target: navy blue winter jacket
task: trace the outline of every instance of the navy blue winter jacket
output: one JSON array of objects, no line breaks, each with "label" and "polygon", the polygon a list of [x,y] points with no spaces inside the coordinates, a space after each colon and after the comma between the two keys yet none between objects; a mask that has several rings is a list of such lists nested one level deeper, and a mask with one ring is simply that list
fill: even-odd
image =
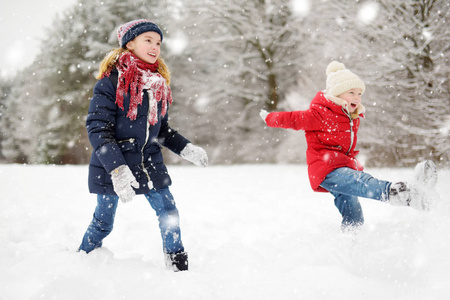
[{"label": "navy blue winter jacket", "polygon": [[158,106],[158,122],[154,125],[150,125],[148,120],[149,102],[148,93],[144,92],[142,105],[138,105],[137,120],[131,120],[126,116],[129,106],[129,92],[124,99],[124,111],[115,104],[117,80],[111,78],[117,78],[117,70],[113,70],[110,76],[99,80],[94,87],[93,96],[91,100],[86,123],[89,139],[93,149],[89,167],[89,189],[91,193],[102,194],[115,194],[112,184],[110,172],[121,165],[127,164],[141,186],[135,190],[137,194],[149,193],[149,189],[147,184],[150,178],[155,189],[160,189],[171,185],[171,180],[163,161],[161,146],[164,146],[179,155],[189,141],[168,125],[168,113],[161,117],[161,102]]}]

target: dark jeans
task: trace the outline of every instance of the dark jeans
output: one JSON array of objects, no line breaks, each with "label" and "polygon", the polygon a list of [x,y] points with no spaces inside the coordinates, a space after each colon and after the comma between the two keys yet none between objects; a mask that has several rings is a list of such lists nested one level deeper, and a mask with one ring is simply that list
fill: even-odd
[{"label": "dark jeans", "polygon": [[[179,222],[179,216],[174,199],[168,188],[157,190],[152,189],[149,193],[145,195],[150,204],[155,211],[158,218],[163,244],[163,249],[164,253],[172,253],[183,252],[184,248],[182,243]],[[88,227],[79,249],[88,253],[94,249],[102,246],[102,240],[112,231],[114,222],[115,214],[117,208],[119,197],[115,195],[97,195],[97,204],[92,221]]]}]

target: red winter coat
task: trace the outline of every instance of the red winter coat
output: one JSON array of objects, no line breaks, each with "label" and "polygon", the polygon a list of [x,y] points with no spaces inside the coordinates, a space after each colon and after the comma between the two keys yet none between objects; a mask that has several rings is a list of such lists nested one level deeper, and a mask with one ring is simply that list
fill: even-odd
[{"label": "red winter coat", "polygon": [[[271,127],[286,128],[297,130],[304,130],[308,147],[306,153],[310,183],[313,190],[320,192],[327,192],[320,185],[327,175],[332,171],[338,168],[347,167],[357,170],[362,171],[363,167],[354,157],[360,152],[355,150],[357,139],[357,133],[360,123],[359,117],[353,119],[344,107],[345,103],[342,99],[334,97],[329,101],[322,92],[318,92],[312,101],[308,110],[304,111],[282,112],[274,112],[269,114],[266,119],[267,125]],[[362,105],[357,112],[364,111]]]}]

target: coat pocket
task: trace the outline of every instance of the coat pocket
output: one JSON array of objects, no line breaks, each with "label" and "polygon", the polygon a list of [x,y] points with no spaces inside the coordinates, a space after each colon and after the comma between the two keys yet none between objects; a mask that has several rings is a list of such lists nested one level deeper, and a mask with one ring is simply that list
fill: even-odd
[{"label": "coat pocket", "polygon": [[121,152],[136,151],[138,148],[135,138],[129,138],[131,139],[122,140],[117,142],[118,145],[121,151]]}]

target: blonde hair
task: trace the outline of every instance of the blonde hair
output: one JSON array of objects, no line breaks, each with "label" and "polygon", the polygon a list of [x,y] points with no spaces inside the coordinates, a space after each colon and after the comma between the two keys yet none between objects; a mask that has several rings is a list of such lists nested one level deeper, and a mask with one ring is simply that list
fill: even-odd
[{"label": "blonde hair", "polygon": [[[111,71],[114,66],[122,53],[129,51],[128,49],[122,48],[117,48],[112,50],[105,56],[105,57],[100,64],[98,73],[96,77],[97,79],[101,79],[104,75],[106,71],[107,72]],[[157,71],[166,79],[166,83],[169,87],[170,83],[170,71],[169,69],[162,58],[158,58],[159,65]]]}]

